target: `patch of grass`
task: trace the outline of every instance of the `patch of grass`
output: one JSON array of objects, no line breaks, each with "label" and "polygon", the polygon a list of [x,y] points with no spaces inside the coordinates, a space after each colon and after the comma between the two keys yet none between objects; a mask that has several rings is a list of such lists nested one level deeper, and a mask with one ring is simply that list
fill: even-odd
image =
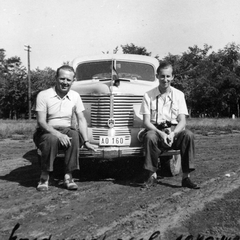
[{"label": "patch of grass", "polygon": [[234,130],[239,131],[240,131],[240,120],[238,119],[224,118],[190,118],[188,119],[187,120],[187,128],[189,129],[195,133],[206,135],[210,132],[215,132],[213,133],[219,134],[224,132],[228,133],[232,133]]},{"label": "patch of grass", "polygon": [[[216,119],[218,118],[188,118],[187,121],[187,128],[195,133],[200,134],[207,135],[211,132],[214,132],[215,134],[219,134],[223,132],[227,133],[231,133],[235,130],[240,132],[240,119],[222,118]],[[1,120],[0,118],[0,139],[11,138],[15,135],[24,135],[25,138],[32,138],[36,125],[36,120]]]},{"label": "patch of grass", "polygon": [[0,120],[0,139],[11,138],[14,136],[12,135],[24,135],[25,138],[32,138],[32,136],[36,127],[36,120]]}]

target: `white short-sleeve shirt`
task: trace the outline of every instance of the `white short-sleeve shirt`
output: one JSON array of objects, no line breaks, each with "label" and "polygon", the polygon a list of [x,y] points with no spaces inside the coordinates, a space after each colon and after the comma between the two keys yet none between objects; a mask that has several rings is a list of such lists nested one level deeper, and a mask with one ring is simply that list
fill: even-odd
[{"label": "white short-sleeve shirt", "polygon": [[161,98],[161,94],[158,87],[152,89],[144,94],[140,110],[140,114],[150,114],[151,123],[156,124],[158,124],[164,121],[170,121],[174,124],[177,124],[177,118],[179,114],[189,115],[188,114],[188,112],[185,99],[184,93],[177,89],[171,86],[169,94],[166,97],[165,101]]},{"label": "white short-sleeve shirt", "polygon": [[85,109],[80,96],[76,91],[70,90],[67,94],[67,95],[62,98],[60,98],[57,94],[55,90],[55,87],[45,90],[41,91],[37,96],[36,102],[36,106],[35,110],[38,111],[46,112],[46,120],[48,124],[54,127],[70,127],[73,115],[73,113],[79,113],[85,110]]}]

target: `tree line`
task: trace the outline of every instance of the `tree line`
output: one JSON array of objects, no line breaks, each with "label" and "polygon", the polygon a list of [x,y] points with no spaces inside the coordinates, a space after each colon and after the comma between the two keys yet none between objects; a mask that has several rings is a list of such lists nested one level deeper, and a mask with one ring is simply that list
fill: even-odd
[{"label": "tree line", "polygon": [[[166,60],[172,63],[174,67],[174,73],[175,77],[172,85],[184,92],[185,94],[190,116],[197,117],[203,116],[206,117],[231,117],[233,113],[238,118],[240,114],[240,46],[234,43],[231,43],[216,52],[212,51],[212,47],[206,44],[201,48],[196,45],[189,47],[186,51],[179,55],[174,55],[170,53],[160,60],[159,55],[155,56],[159,61]],[[0,49],[0,118],[11,118],[9,119],[27,118],[28,114],[28,87],[27,70],[22,64],[21,59],[17,56],[6,58],[5,49]],[[47,88],[53,85],[55,81],[55,75],[56,71],[48,67],[42,70],[38,68],[31,71],[31,77],[32,103],[33,103],[37,93],[42,90]],[[120,46],[124,54],[135,54],[151,56],[151,52],[148,52],[146,48],[137,46],[132,43]],[[119,49],[118,46],[112,52],[117,53]]]},{"label": "tree line", "polygon": [[[4,49],[0,49],[0,118],[18,119],[21,118],[28,118],[28,86],[27,69],[23,66],[20,58],[16,56],[8,58],[6,58],[5,51]],[[39,91],[46,89],[54,84],[55,80],[55,73],[57,72],[49,67],[44,68],[46,69],[41,70],[38,68],[30,71],[31,81],[31,101],[33,106],[33,104],[36,96]]]}]

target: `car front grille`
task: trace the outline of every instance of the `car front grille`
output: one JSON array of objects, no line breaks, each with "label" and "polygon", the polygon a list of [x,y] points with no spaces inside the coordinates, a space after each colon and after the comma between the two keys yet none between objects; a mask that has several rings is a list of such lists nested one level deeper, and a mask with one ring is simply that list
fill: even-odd
[{"label": "car front grille", "polygon": [[[134,116],[134,110],[133,106],[136,104],[141,104],[142,98],[142,96],[126,95],[114,95],[113,98],[114,108],[113,112],[113,116],[115,120],[115,127],[129,127],[133,126]],[[102,96],[85,95],[81,96],[83,103],[90,104],[91,106],[91,126],[99,128],[100,127],[108,127],[107,122],[108,124],[108,120],[110,117],[110,96],[104,95]]]}]

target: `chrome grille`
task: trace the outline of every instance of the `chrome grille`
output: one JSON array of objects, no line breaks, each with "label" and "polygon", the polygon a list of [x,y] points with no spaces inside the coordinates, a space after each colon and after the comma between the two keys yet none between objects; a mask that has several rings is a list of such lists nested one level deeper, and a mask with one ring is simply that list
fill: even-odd
[{"label": "chrome grille", "polygon": [[[141,104],[142,98],[142,96],[124,95],[114,95],[114,111],[113,111],[115,122],[115,127],[129,127],[133,126],[134,116],[134,114],[133,105],[137,104]],[[81,96],[83,103],[90,104],[91,104],[91,126],[94,127],[108,127],[107,122],[110,117],[110,96],[105,96],[107,95],[102,96],[100,95],[96,96],[90,95],[83,95],[85,96]]]}]

